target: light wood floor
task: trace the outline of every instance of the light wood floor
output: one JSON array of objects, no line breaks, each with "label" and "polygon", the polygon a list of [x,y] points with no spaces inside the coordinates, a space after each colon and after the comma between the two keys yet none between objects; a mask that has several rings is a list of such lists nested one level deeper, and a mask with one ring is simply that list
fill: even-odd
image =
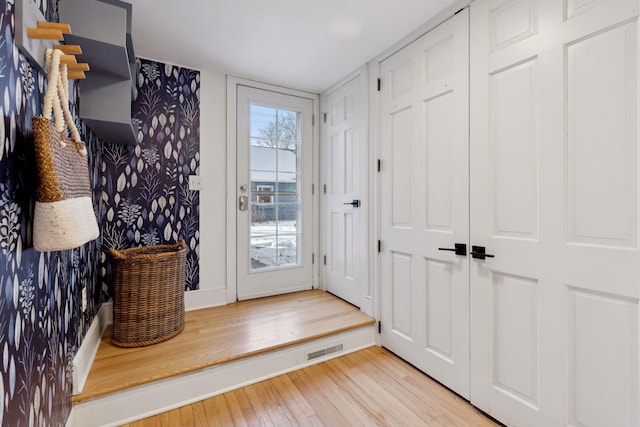
[{"label": "light wood floor", "polygon": [[323,291],[314,290],[241,302],[219,307],[187,312],[185,318],[185,328],[182,333],[166,342],[143,348],[125,349],[113,346],[110,342],[111,330],[107,328],[82,394],[73,397],[73,402],[76,403],[140,385],[262,353],[373,324],[375,321],[347,303]]},{"label": "light wood floor", "polygon": [[387,351],[378,347],[367,349],[271,379],[158,415],[125,425],[129,427],[181,426],[372,426],[498,426],[494,422],[476,410],[467,402]]}]

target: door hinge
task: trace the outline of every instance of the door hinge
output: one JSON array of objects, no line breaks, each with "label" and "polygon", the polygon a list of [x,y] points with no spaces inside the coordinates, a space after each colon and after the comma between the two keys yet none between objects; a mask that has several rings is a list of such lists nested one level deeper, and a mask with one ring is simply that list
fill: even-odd
[{"label": "door hinge", "polygon": [[323,186],[323,190],[324,194],[327,194],[327,186],[325,183]]},{"label": "door hinge", "polygon": [[312,126],[315,126],[315,115],[312,115]]},{"label": "door hinge", "polygon": [[327,257],[328,256],[324,255],[324,265],[327,265]]},{"label": "door hinge", "polygon": [[379,159],[377,159],[377,171],[380,172],[381,170],[381,160]]},{"label": "door hinge", "polygon": [[380,254],[382,246],[381,240],[378,240],[377,243],[377,250]]},{"label": "door hinge", "polygon": [[315,264],[315,255],[316,254],[312,253],[312,264]]},{"label": "door hinge", "polygon": [[382,330],[381,323],[381,321],[378,321],[378,333],[380,334]]},{"label": "door hinge", "polygon": [[327,113],[323,113],[323,122],[326,123],[327,121]]},{"label": "door hinge", "polygon": [[312,184],[312,195],[315,195],[315,184]]},{"label": "door hinge", "polygon": [[381,80],[379,77],[377,80],[377,91],[381,91]]}]

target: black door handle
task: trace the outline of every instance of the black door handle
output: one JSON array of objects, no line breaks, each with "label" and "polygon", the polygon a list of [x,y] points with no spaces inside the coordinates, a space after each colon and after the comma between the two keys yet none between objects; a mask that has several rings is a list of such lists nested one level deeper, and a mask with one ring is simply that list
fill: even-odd
[{"label": "black door handle", "polygon": [[465,244],[456,243],[454,244],[455,248],[438,248],[438,250],[445,251],[450,251],[455,252],[456,255],[462,256],[466,256],[467,254],[467,245]]},{"label": "black door handle", "polygon": [[472,246],[472,249],[470,253],[473,259],[478,259],[483,260],[486,258],[494,258],[495,256],[496,255],[486,253],[486,248],[482,246]]},{"label": "black door handle", "polygon": [[361,204],[360,200],[355,199],[351,202],[344,203],[344,205],[350,205],[354,207],[355,208],[359,208]]}]

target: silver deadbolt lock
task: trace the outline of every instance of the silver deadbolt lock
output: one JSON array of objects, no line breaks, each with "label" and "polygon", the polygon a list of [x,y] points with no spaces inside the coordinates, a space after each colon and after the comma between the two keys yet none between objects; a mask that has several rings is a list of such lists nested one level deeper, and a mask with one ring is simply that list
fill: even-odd
[{"label": "silver deadbolt lock", "polygon": [[239,199],[239,210],[242,211],[246,211],[248,208],[248,197],[246,196],[240,196]]},{"label": "silver deadbolt lock", "polygon": [[243,192],[246,192],[248,188],[247,184],[243,184],[240,186],[240,190]]}]

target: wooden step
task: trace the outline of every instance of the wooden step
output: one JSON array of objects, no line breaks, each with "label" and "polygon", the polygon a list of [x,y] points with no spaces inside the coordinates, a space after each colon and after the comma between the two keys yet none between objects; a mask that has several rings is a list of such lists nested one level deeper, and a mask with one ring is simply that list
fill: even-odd
[{"label": "wooden step", "polygon": [[[69,425],[91,425],[84,423],[101,421],[95,425],[115,425],[167,410],[273,376],[373,345],[375,341],[374,320],[349,304],[323,291],[314,290],[235,303],[225,306],[186,312],[184,331],[175,338],[153,346],[130,349],[115,347],[110,342],[110,328],[105,332],[82,394],[73,397],[74,407]],[[307,360],[309,355],[319,355],[317,359]],[[325,355],[328,349],[336,352]]]}]

